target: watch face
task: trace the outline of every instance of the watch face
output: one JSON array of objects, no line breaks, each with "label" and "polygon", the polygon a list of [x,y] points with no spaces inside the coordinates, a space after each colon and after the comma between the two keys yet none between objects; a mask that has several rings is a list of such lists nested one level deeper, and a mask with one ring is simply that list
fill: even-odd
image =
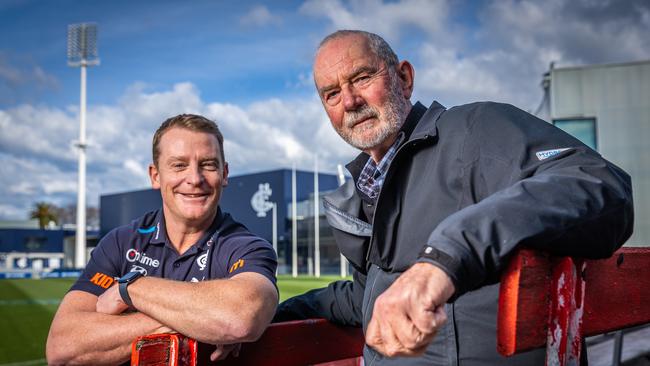
[{"label": "watch face", "polygon": [[130,272],[121,277],[118,281],[120,283],[130,282],[131,281],[141,276],[142,274],[142,273],[135,271],[137,272]]}]

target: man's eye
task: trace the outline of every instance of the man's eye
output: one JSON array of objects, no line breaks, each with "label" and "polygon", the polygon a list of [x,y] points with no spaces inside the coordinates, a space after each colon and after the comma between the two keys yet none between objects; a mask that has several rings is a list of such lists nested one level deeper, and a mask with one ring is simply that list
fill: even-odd
[{"label": "man's eye", "polygon": [[173,169],[178,170],[182,169],[186,167],[186,164],[182,163],[173,163],[172,166]]},{"label": "man's eye", "polygon": [[204,169],[213,171],[218,169],[218,165],[217,164],[213,162],[208,162],[210,163],[206,163],[202,164],[202,165]]},{"label": "man's eye", "polygon": [[339,92],[337,91],[333,91],[326,94],[325,99],[328,100],[334,98],[339,95]]},{"label": "man's eye", "polygon": [[331,105],[335,104],[338,102],[339,96],[340,95],[339,91],[333,91],[326,93],[323,98],[325,102]]},{"label": "man's eye", "polygon": [[354,79],[352,82],[355,86],[363,86],[367,84],[371,79],[372,78],[368,75],[363,75]]}]

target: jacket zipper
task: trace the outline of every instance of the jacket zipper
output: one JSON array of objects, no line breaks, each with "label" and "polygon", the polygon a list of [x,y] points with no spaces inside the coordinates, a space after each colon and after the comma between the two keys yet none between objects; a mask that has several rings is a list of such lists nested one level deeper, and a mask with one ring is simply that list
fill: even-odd
[{"label": "jacket zipper", "polygon": [[371,251],[373,246],[375,230],[374,231],[375,226],[374,224],[377,216],[377,212],[379,201],[385,185],[390,175],[396,168],[393,167],[393,163],[397,158],[402,150],[403,150],[407,147],[416,146],[419,141],[425,141],[430,138],[430,134],[426,134],[421,138],[416,139],[408,141],[398,148],[386,174],[386,176],[375,201],[375,211],[373,215],[371,234],[369,243],[366,255],[366,262],[368,262]]}]

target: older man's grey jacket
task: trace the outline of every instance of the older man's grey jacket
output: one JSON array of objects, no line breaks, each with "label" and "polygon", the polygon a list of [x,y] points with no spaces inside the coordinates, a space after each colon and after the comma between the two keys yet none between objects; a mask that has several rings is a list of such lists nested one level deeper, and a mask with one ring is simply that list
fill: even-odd
[{"label": "older man's grey jacket", "polygon": [[[288,300],[279,306],[275,321],[322,316],[335,323],[366,327],[372,315],[374,301],[403,272],[416,262],[424,260],[440,267],[450,276],[457,290],[451,302],[446,305],[448,320],[422,358],[384,358],[368,347],[364,351],[365,365],[543,365],[544,350],[531,352],[505,359],[498,354],[496,348],[496,318],[499,275],[513,249],[524,246],[546,250],[556,254],[598,258],[610,256],[632,234],[633,210],[630,176],[571,136],[549,124],[510,105],[494,103],[477,103],[446,109],[435,102],[427,109],[417,102],[402,129],[406,136],[390,167],[375,205],[372,223],[365,222],[362,205],[366,204],[351,180],[325,199],[326,214],[340,249],[356,270],[353,281],[338,281],[323,289],[315,290]],[[347,166],[355,180],[369,156],[362,154]],[[432,247],[433,251],[424,256],[424,247]]]}]

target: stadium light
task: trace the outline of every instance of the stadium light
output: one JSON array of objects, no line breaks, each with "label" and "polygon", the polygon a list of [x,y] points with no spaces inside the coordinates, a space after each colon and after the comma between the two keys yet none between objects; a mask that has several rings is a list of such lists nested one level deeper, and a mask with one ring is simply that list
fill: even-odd
[{"label": "stadium light", "polygon": [[296,166],[295,161],[292,166],[292,173],[291,180],[292,184],[291,188],[292,192],[292,277],[296,278],[298,274],[298,268],[297,237],[297,213],[296,190]]},{"label": "stadium light", "polygon": [[82,23],[78,24],[68,25],[67,51],[68,65],[72,67],[80,67],[81,71],[80,100],[80,134],[79,140],[76,146],[79,150],[79,163],[78,186],[76,231],[75,250],[75,267],[80,268],[84,267],[86,263],[85,257],[86,239],[86,140],[85,132],[86,126],[86,68],[89,66],[99,65],[99,60],[97,50],[97,25],[93,23]]},{"label": "stadium light", "polygon": [[319,220],[320,214],[319,209],[320,204],[319,189],[319,179],[318,160],[318,156],[316,153],[315,157],[314,168],[314,258],[315,276],[319,279],[321,275],[320,270],[320,227],[319,229],[320,218]]}]

